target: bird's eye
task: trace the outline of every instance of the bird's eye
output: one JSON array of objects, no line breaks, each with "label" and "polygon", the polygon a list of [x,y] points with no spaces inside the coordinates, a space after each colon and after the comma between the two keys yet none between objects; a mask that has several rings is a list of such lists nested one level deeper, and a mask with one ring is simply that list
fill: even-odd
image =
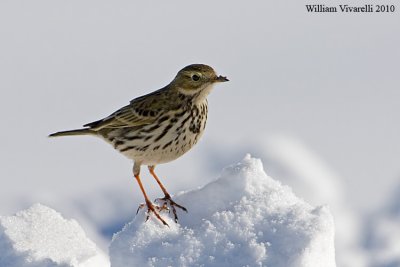
[{"label": "bird's eye", "polygon": [[191,76],[193,77],[191,77],[193,81],[199,81],[200,80],[200,76],[195,74],[193,75]]}]

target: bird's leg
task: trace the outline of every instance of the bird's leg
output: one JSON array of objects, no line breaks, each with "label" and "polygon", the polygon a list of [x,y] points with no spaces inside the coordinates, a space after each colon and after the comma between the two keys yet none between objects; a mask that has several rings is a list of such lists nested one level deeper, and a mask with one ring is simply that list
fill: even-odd
[{"label": "bird's leg", "polygon": [[161,208],[163,210],[166,205],[167,204],[171,207],[174,215],[174,219],[176,223],[178,220],[176,209],[175,207],[179,208],[187,212],[187,209],[173,201],[170,195],[159,179],[155,172],[154,173],[155,166],[148,166],[149,171],[153,177],[154,177],[164,194],[164,198],[160,198],[156,200],[160,200],[165,202]]},{"label": "bird's leg", "polygon": [[[164,225],[169,226],[163,218],[161,217],[156,209],[157,209],[149,199],[145,191],[143,186],[139,175],[139,171],[137,172],[134,171],[134,176],[136,179],[142,192],[145,199],[145,204],[141,204],[138,209],[138,210],[146,205],[148,210],[147,209],[147,213],[146,222],[149,218],[150,213],[153,213]],[[135,171],[135,166],[134,169]]]}]

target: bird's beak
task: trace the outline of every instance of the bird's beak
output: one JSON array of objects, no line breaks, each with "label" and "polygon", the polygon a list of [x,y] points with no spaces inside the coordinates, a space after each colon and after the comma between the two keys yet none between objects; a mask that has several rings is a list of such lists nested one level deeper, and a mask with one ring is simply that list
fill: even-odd
[{"label": "bird's beak", "polygon": [[226,82],[230,80],[228,79],[224,76],[220,76],[222,75],[218,76],[217,76],[215,81],[218,82]]}]

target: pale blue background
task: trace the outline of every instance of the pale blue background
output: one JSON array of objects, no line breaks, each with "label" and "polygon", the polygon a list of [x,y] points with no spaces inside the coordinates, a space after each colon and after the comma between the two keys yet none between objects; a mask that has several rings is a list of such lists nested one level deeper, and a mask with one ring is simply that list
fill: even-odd
[{"label": "pale blue background", "polygon": [[[249,142],[264,135],[288,134],[301,140],[327,163],[342,179],[350,205],[362,214],[379,210],[400,183],[399,63],[400,59],[400,6],[395,14],[311,14],[306,12],[305,1],[181,1],[0,1],[0,111],[2,115],[0,137],[0,214],[8,214],[37,201],[48,203],[70,214],[75,212],[62,203],[107,189],[125,193],[133,199],[129,204],[125,198],[118,203],[134,210],[142,198],[131,176],[131,164],[107,145],[93,138],[48,139],[46,135],[55,131],[79,127],[83,124],[104,117],[134,98],[163,86],[171,80],[179,69],[191,63],[207,63],[232,81],[216,87],[209,99],[210,111],[206,134],[198,147],[181,159],[159,168],[160,177],[167,176],[166,184],[172,192],[201,185],[214,178],[225,164],[239,161],[241,157],[231,159],[236,149],[226,143],[239,142],[241,150]],[[219,147],[225,148],[228,160],[217,161],[207,152],[210,146],[221,155]],[[90,209],[107,210],[107,201],[101,204],[95,201],[90,205],[83,198],[81,205],[89,205]],[[206,154],[210,161],[210,167],[195,162]],[[149,191],[155,195],[160,191],[154,186]],[[120,193],[110,193],[110,203],[114,197]],[[145,177],[146,186],[154,185]]]}]

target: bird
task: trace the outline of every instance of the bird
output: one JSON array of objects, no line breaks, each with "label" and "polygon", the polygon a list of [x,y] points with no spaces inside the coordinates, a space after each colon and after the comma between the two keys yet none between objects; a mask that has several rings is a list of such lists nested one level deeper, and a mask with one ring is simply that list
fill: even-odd
[{"label": "bird", "polygon": [[[212,90],[215,84],[229,81],[226,76],[217,75],[213,68],[204,64],[191,64],[180,70],[169,84],[158,90],[131,100],[128,105],[124,106],[105,118],[83,125],[84,128],[57,132],[50,134],[49,137],[89,135],[99,137],[109,143],[118,151],[133,161],[133,174],[143,195],[145,202],[139,206],[138,210],[147,206],[147,213],[146,222],[149,218],[150,214],[154,214],[161,223],[168,226],[167,222],[159,215],[162,210],[172,210],[175,222],[178,222],[176,207],[187,212],[187,208],[175,203],[155,172],[155,167],[160,164],[167,163],[177,159],[190,150],[199,140],[203,134],[206,126],[208,111],[207,97]],[[150,173],[154,178],[164,194],[164,198],[158,198],[155,202],[163,202],[162,206],[151,202],[141,182],[140,171],[142,165],[147,166]]]}]

